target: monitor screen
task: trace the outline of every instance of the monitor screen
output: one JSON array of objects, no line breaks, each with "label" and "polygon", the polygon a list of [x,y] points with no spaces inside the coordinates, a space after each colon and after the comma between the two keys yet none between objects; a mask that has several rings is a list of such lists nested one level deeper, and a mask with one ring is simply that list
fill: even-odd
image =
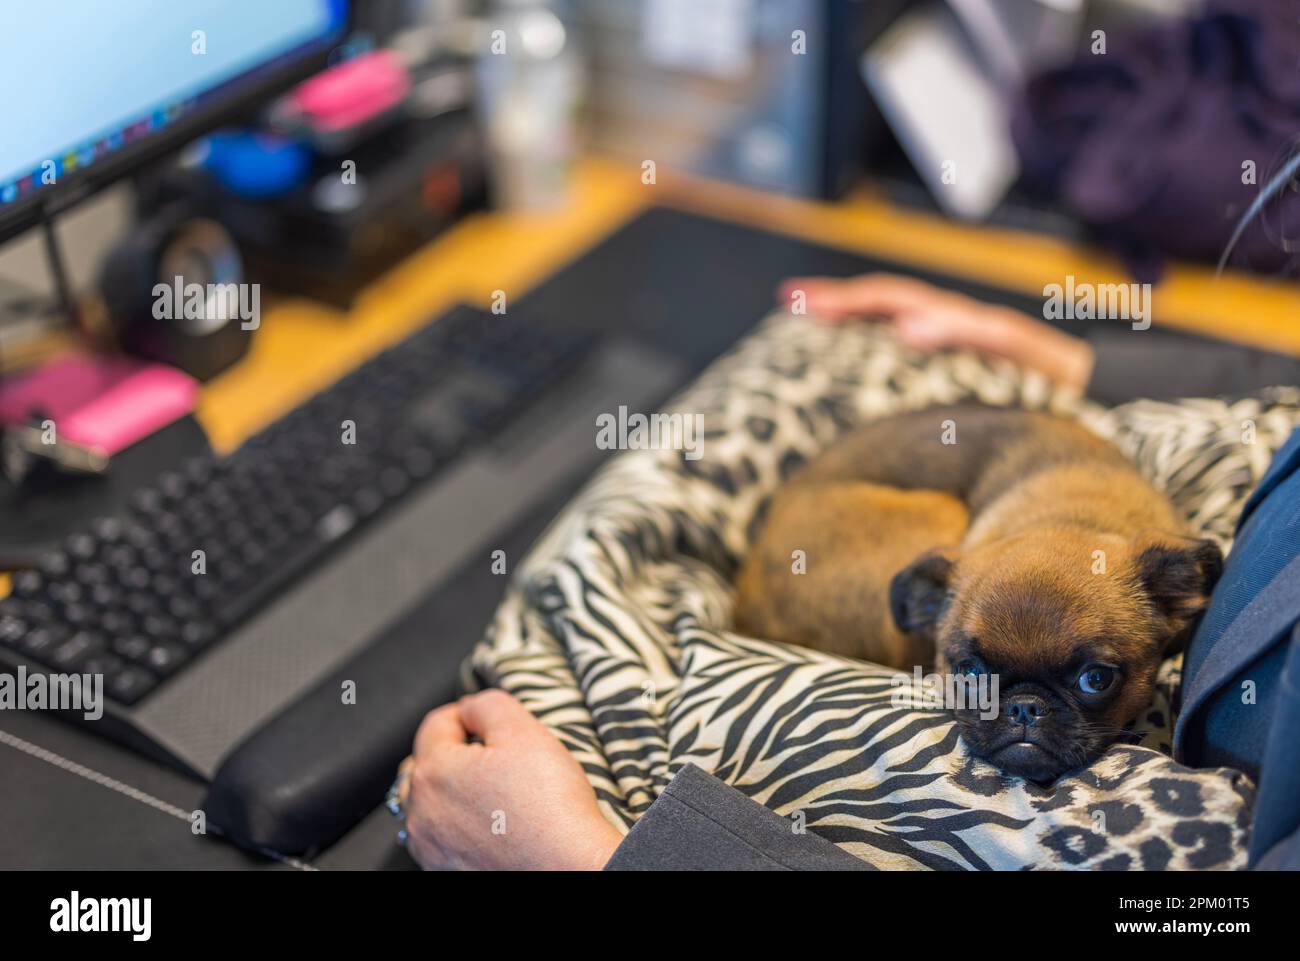
[{"label": "monitor screen", "polygon": [[0,88],[8,91],[0,141],[0,239],[13,231],[19,212],[53,208],[58,201],[68,202],[130,168],[126,160],[143,160],[149,147],[201,132],[197,121],[254,95],[265,94],[274,80],[294,80],[294,69],[337,43],[347,24],[348,0],[134,0],[115,4],[97,0],[63,0],[57,3],[11,4],[0,37]]}]

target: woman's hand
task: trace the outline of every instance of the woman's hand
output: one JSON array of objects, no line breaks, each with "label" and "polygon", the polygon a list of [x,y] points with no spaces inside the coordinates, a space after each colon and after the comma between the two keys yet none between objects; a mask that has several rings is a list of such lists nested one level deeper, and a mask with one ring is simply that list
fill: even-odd
[{"label": "woman's hand", "polygon": [[416,735],[413,755],[403,762],[404,784],[399,799],[406,818],[408,852],[425,869],[600,870],[610,858],[623,837],[601,814],[593,791],[579,765],[559,741],[515,698],[499,690],[489,690],[436,709],[427,715]]},{"label": "woman's hand", "polygon": [[832,324],[863,317],[886,323],[902,344],[927,353],[947,348],[967,348],[1036,369],[1058,383],[1082,390],[1090,379],[1094,357],[1089,344],[1015,310],[987,303],[907,277],[880,273],[851,278],[810,277],[789,279],[781,285],[778,296],[784,304],[793,305],[801,298],[808,314]]}]

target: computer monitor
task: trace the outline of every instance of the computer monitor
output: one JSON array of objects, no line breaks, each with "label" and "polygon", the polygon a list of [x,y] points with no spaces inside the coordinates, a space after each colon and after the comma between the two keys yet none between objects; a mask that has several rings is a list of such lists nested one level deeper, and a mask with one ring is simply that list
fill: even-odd
[{"label": "computer monitor", "polygon": [[287,88],[324,65],[327,53],[344,36],[349,20],[349,0],[128,0],[62,0],[7,4],[0,39],[0,89],[6,92],[0,132],[0,243],[83,198],[153,158],[236,116],[241,110]]}]

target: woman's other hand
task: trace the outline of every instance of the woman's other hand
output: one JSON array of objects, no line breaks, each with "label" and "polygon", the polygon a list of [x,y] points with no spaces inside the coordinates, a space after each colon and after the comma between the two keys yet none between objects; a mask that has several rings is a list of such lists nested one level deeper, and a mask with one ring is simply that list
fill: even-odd
[{"label": "woman's other hand", "polygon": [[971,349],[989,356],[1000,357],[1037,370],[1063,385],[1081,389],[1088,383],[1094,359],[1092,349],[1086,342],[1010,308],[987,303],[904,276],[879,273],[850,278],[804,277],[787,279],[778,289],[778,298],[786,306],[801,304],[807,314],[832,325],[860,318],[887,324],[900,343],[928,354],[943,349]]}]

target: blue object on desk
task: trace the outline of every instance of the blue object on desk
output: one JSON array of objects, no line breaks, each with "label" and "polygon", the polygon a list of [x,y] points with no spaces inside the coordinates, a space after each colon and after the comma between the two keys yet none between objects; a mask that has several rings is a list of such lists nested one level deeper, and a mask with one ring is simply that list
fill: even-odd
[{"label": "blue object on desk", "polygon": [[296,140],[248,131],[227,131],[214,134],[203,143],[201,166],[229,191],[250,198],[267,198],[283,195],[303,183],[308,177],[313,159],[311,148]]}]

